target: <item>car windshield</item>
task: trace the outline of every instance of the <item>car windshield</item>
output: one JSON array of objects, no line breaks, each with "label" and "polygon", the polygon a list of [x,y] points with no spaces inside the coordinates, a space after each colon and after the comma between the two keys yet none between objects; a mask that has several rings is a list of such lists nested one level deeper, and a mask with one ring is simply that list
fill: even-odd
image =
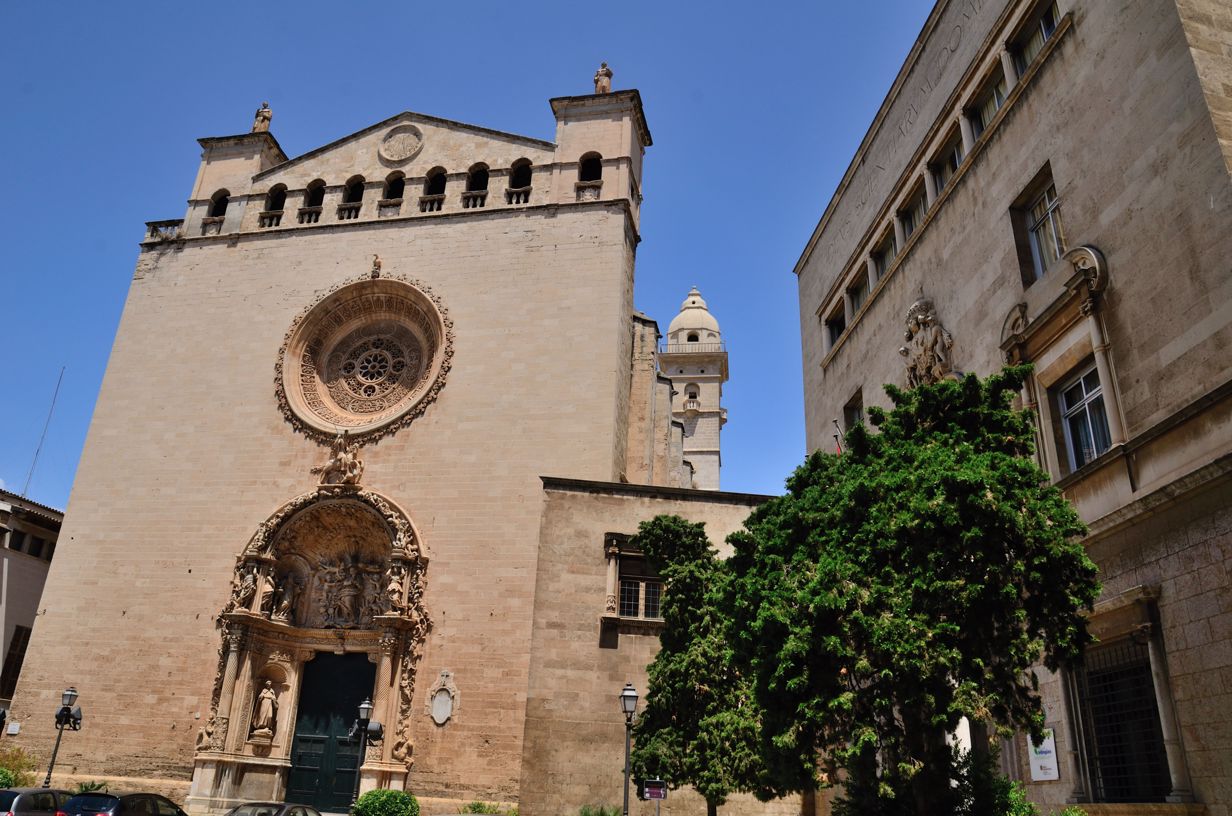
[{"label": "car windshield", "polygon": [[108,811],[113,809],[119,801],[117,797],[105,794],[87,794],[72,797],[63,808],[66,813],[75,813]]},{"label": "car windshield", "polygon": [[0,811],[11,811],[14,802],[19,794],[17,792],[9,790],[0,790]]},{"label": "car windshield", "polygon": [[230,816],[275,816],[279,810],[281,806],[273,804],[248,804],[239,806],[232,810]]}]

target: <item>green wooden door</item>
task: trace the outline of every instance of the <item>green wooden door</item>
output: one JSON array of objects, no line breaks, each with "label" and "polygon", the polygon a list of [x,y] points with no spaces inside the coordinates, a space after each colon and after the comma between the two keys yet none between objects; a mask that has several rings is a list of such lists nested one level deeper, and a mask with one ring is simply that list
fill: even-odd
[{"label": "green wooden door", "polygon": [[298,714],[291,752],[291,764],[287,788],[287,801],[311,805],[322,811],[346,811],[350,804],[358,771],[359,743],[348,739],[347,735],[358,714],[358,704],[373,693],[376,667],[362,654],[336,654],[320,653],[305,665],[298,706]]}]

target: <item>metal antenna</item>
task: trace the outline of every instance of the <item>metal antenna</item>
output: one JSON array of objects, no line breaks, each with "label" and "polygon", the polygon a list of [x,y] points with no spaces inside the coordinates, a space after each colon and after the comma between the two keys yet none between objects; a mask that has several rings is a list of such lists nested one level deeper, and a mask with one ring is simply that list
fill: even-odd
[{"label": "metal antenna", "polygon": [[52,417],[65,370],[65,367],[62,366],[53,395],[47,418],[29,469],[21,494],[22,498],[26,497],[29,485],[33,476],[45,437]]}]

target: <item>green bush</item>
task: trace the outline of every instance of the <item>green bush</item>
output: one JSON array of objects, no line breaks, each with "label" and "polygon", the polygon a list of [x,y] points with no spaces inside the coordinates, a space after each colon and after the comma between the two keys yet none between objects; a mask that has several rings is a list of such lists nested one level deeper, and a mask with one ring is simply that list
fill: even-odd
[{"label": "green bush", "polygon": [[19,747],[5,747],[0,749],[0,771],[8,772],[11,782],[4,787],[26,787],[33,786],[36,781],[35,771],[39,766],[38,759],[32,754]]},{"label": "green bush", "polygon": [[10,788],[15,786],[15,778],[12,772],[6,768],[0,768],[0,788]]},{"label": "green bush", "polygon": [[1088,816],[1085,810],[1075,806],[1070,806],[1061,811],[1057,812],[1056,816]]},{"label": "green bush", "polygon": [[579,809],[578,816],[621,816],[622,810],[615,806],[609,807],[602,805],[584,805]]},{"label": "green bush", "polygon": [[354,807],[354,816],[419,816],[420,810],[418,802],[414,796],[404,791],[385,789],[375,789],[367,792],[360,796]]},{"label": "green bush", "polygon": [[107,792],[108,786],[107,782],[95,781],[84,781],[78,783],[73,790],[73,794],[79,794],[95,792]]},{"label": "green bush", "polygon": [[478,801],[473,801],[463,806],[460,812],[472,814],[501,814],[500,807],[494,804]]}]

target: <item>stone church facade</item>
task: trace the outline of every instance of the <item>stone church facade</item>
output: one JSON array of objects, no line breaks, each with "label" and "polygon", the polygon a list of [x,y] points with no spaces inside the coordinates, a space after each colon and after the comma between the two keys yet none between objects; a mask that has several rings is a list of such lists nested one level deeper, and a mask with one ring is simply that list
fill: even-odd
[{"label": "stone church facade", "polygon": [[[77,686],[86,726],[64,738],[57,770],[67,778],[110,778],[114,787],[160,788],[185,799],[193,813],[219,812],[242,800],[286,798],[344,810],[355,784],[358,743],[345,736],[365,696],[383,730],[359,769],[361,787],[409,788],[440,813],[476,799],[518,803],[524,815],[573,812],[584,803],[620,802],[624,723],[616,697],[626,681],[645,689],[645,667],[657,645],[661,584],[627,542],[641,520],[666,511],[704,522],[718,545],[763,497],[694,489],[718,486],[719,387],[727,374],[726,351],[705,305],[692,304],[683,322],[713,327],[703,349],[672,349],[687,382],[676,383],[661,364],[658,325],[632,305],[644,151],[652,143],[637,90],[551,99],[558,130],[553,143],[407,112],[289,160],[269,130],[272,112],[263,105],[249,134],[201,139],[202,159],[183,220],[150,222],[92,423],[13,709],[23,743],[46,755],[54,736],[50,717],[64,685]],[[711,418],[704,445],[689,441],[701,414]],[[706,391],[686,405],[680,389],[696,380]]]},{"label": "stone church facade", "polygon": [[1038,670],[1052,741],[1034,752],[1022,734],[1001,751],[1006,771],[1027,783],[1031,799],[1054,808],[1073,801],[1094,814],[1227,814],[1232,811],[1232,305],[1232,18],[1226,3],[1203,0],[1115,3],[1098,0],[939,0],[797,264],[809,449],[833,449],[835,432],[863,420],[866,405],[889,405],[880,384],[906,386],[969,372],[988,375],[1008,361],[1035,365],[1020,403],[1037,415],[1039,461],[1088,523],[1087,550],[1099,567],[1103,591],[1089,622],[1100,641],[1089,648],[1080,669],[1057,675]]}]

